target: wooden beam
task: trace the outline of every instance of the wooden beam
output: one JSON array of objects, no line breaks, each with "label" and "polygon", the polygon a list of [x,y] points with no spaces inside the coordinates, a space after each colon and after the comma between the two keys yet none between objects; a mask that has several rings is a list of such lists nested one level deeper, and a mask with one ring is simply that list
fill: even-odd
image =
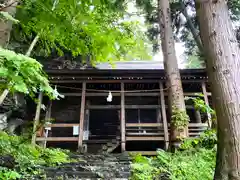
[{"label": "wooden beam", "polygon": [[[125,109],[157,109],[162,107],[159,105],[125,105]],[[121,109],[121,105],[91,105],[90,104],[89,109]],[[193,109],[195,108],[191,105],[186,105],[186,108],[189,109]],[[168,108],[168,106],[165,106],[165,108]]]},{"label": "wooden beam", "polygon": [[166,111],[165,100],[164,95],[163,86],[162,82],[159,82],[160,91],[160,95],[161,109],[163,121],[164,135],[165,146],[165,150],[168,150],[169,146],[169,140],[168,125]]},{"label": "wooden beam", "polygon": [[206,123],[189,123],[189,125],[187,126],[192,127],[207,127],[209,125]]},{"label": "wooden beam", "polygon": [[78,137],[46,137],[48,138],[42,137],[38,137],[37,136],[36,141],[43,141],[47,140],[47,142],[51,142],[49,141],[56,142],[63,142],[61,141],[66,142],[64,141],[68,142],[70,141],[73,142],[77,142],[78,141]]},{"label": "wooden beam", "polygon": [[[125,97],[130,96],[132,97],[137,96],[144,96],[146,97],[159,96],[159,93],[157,92],[150,92],[138,93],[134,93],[126,92],[125,95]],[[96,97],[100,96],[98,97],[104,96],[104,97],[108,95],[108,93],[107,92],[103,93],[99,92],[86,92],[86,97]],[[203,93],[201,92],[187,92],[183,94],[185,95],[183,96],[198,96],[197,94]],[[60,93],[63,94],[65,96],[80,96],[83,94],[81,93]],[[115,96],[121,96],[121,93],[116,92],[112,92],[112,95]],[[211,93],[209,92],[206,94],[209,96],[211,96]],[[166,93],[164,93],[164,96],[168,96],[168,94]]]},{"label": "wooden beam", "polygon": [[156,156],[157,155],[157,151],[128,151],[128,153],[133,154],[139,154],[143,155]]},{"label": "wooden beam", "polygon": [[126,123],[126,127],[163,127],[163,124],[161,123]]},{"label": "wooden beam", "polygon": [[[50,77],[50,82],[52,83],[59,84],[70,83],[79,84],[84,82],[89,83],[100,83],[98,84],[105,83],[118,83],[122,82],[127,83],[159,83],[157,82],[161,81],[165,82],[165,80],[158,78],[160,79],[144,79],[140,80],[136,79],[132,80],[123,79],[113,80],[112,79],[108,80],[102,79],[104,80],[95,79],[91,80],[87,80],[87,77],[85,80],[81,79],[78,79],[74,77],[71,77],[75,79],[57,79],[60,77],[53,77],[55,78]],[[192,80],[187,80],[183,79],[182,82],[189,83],[194,83],[199,82],[199,83],[203,82],[207,82],[207,80],[206,79],[200,80],[196,79]]]},{"label": "wooden beam", "polygon": [[42,92],[40,92],[38,98],[38,100],[36,110],[34,121],[33,129],[32,140],[31,142],[34,146],[36,143],[36,139],[37,127],[39,123],[39,120],[41,111],[41,107],[43,96]]},{"label": "wooden beam", "polygon": [[125,120],[125,99],[124,88],[124,84],[125,83],[121,82],[121,150],[123,153],[126,149],[126,139],[125,134],[126,136],[125,127],[125,123],[126,125]]},{"label": "wooden beam", "polygon": [[67,123],[58,123],[60,124],[56,123],[54,124],[48,124],[44,126],[47,127],[68,127],[79,126],[79,124],[77,123],[73,123],[67,124],[69,123],[65,124]]},{"label": "wooden beam", "polygon": [[148,136],[126,136],[126,141],[163,141],[166,139],[162,136],[163,137],[152,136],[146,137]]},{"label": "wooden beam", "polygon": [[145,137],[150,136],[162,136],[165,134],[163,133],[142,133],[136,132],[138,133],[134,132],[130,132],[125,134],[128,136],[145,136],[143,137],[147,136]]},{"label": "wooden beam", "polygon": [[85,110],[85,98],[86,86],[86,82],[83,82],[82,87],[81,103],[80,114],[79,130],[79,131],[78,147],[79,151],[82,146],[83,144],[83,126],[84,122]]}]

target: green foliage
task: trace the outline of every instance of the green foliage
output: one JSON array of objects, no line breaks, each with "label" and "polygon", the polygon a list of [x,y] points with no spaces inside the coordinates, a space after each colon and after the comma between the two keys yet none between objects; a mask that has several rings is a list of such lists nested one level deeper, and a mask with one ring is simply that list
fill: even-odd
[{"label": "green foliage", "polygon": [[52,88],[49,84],[49,82],[47,76],[44,72],[42,68],[42,65],[36,61],[36,60],[21,54],[17,54],[13,51],[7,50],[0,48],[0,77],[5,80],[2,88],[6,88],[13,92],[19,92],[27,94],[33,97],[37,92],[41,91],[47,95],[51,98],[54,99],[58,98],[59,95],[57,91],[53,89]]},{"label": "green foliage", "polygon": [[190,120],[188,115],[187,114],[185,110],[180,111],[180,109],[179,111],[176,107],[172,107],[172,111],[171,122],[178,130],[184,129],[188,124]]},{"label": "green foliage", "polygon": [[143,180],[147,179],[151,180],[158,179],[181,180],[201,180],[199,179],[208,180],[212,180],[214,172],[216,157],[216,151],[212,149],[207,149],[201,148],[203,149],[194,149],[183,151],[178,151],[174,153],[167,152],[163,151],[158,151],[157,157],[152,158],[142,157],[142,159],[148,159],[144,162],[139,163],[135,161],[132,165],[132,175],[131,180]]},{"label": "green foliage", "polygon": [[4,11],[0,11],[0,20],[3,20],[8,21],[8,20],[13,22],[14,23],[19,23],[19,21],[13,17],[7,12]]},{"label": "green foliage", "polygon": [[182,149],[187,150],[185,149],[200,148],[213,149],[215,148],[217,143],[217,139],[216,130],[212,129],[208,130],[207,130],[203,133],[198,138],[194,138],[184,139],[183,143],[181,144],[180,149]]},{"label": "green foliage", "polygon": [[63,50],[70,51],[73,56],[84,55],[92,55],[92,63],[100,61],[105,61],[120,60],[128,58],[134,58],[143,59],[147,58],[144,37],[137,22],[131,22],[124,20],[124,12],[125,6],[119,1],[98,0],[94,1],[86,0],[88,1],[66,0],[59,1],[45,0],[40,0],[36,1],[28,0],[22,0],[21,7],[17,12],[16,17],[21,22],[19,28],[14,28],[16,40],[20,38],[25,42],[29,42],[30,39],[37,34],[41,37],[37,45],[37,52],[42,52],[47,55],[55,48],[61,56],[63,54]]},{"label": "green foliage", "polygon": [[[175,40],[178,42],[183,42],[186,49],[184,53],[185,53],[186,57],[187,68],[204,68],[205,64],[202,52],[200,52],[194,39],[192,35],[191,31],[187,22],[182,16],[182,7],[180,3],[184,2],[183,8],[184,6],[187,10],[189,17],[198,35],[199,33],[198,21],[196,17],[195,2],[194,0],[186,0],[188,1],[180,0],[170,0],[171,18],[173,26]],[[158,41],[155,41],[158,39],[160,31],[160,27],[156,25],[158,22],[158,18],[157,5],[156,1],[150,0],[135,0],[138,7],[142,10],[142,14],[144,14],[146,21],[148,25],[148,32],[147,34],[149,38],[153,45],[153,50],[158,51],[160,46]],[[232,20],[236,22],[239,21],[240,9],[240,0],[233,0],[231,1],[227,1],[227,3]],[[237,35],[238,42],[240,42],[240,33],[236,33]]]},{"label": "green foliage", "polygon": [[133,156],[132,171],[132,180],[142,180],[147,179],[152,180],[156,179],[183,180],[201,180],[199,179],[208,180],[212,180],[216,161],[216,147],[217,139],[215,130],[208,130],[202,133],[200,137],[192,139],[185,139],[181,145],[180,149],[173,153],[160,150],[159,149],[157,157],[150,158],[137,154]]},{"label": "green foliage", "polygon": [[13,176],[17,176],[21,175],[23,177],[30,177],[31,175],[35,175],[43,172],[40,171],[40,166],[55,166],[60,164],[63,163],[69,162],[70,160],[67,154],[67,151],[65,151],[58,149],[47,149],[49,148],[44,149],[40,147],[31,145],[31,144],[27,142],[24,138],[17,136],[10,136],[4,132],[0,131],[0,154],[3,155],[10,155],[14,156],[15,159],[17,164],[14,171],[13,172],[5,168],[1,169],[0,173],[0,177],[2,176],[4,177],[10,174]]},{"label": "green foliage", "polygon": [[160,174],[161,171],[156,167],[153,166],[154,159],[150,158],[148,158],[139,154],[135,154],[137,155],[133,155],[133,157],[132,162],[133,160],[132,169],[133,171],[131,179],[134,180],[151,180],[159,174]]},{"label": "green foliage", "polygon": [[185,100],[189,100],[193,101],[194,105],[194,108],[202,113],[206,113],[211,115],[212,120],[216,120],[216,114],[214,110],[208,105],[207,105],[203,99],[203,96],[205,95],[201,94],[195,94],[199,96],[195,97],[186,97]]},{"label": "green foliage", "polygon": [[13,170],[10,170],[6,168],[2,167],[0,167],[0,180],[15,180],[21,178],[21,175],[17,172]]}]

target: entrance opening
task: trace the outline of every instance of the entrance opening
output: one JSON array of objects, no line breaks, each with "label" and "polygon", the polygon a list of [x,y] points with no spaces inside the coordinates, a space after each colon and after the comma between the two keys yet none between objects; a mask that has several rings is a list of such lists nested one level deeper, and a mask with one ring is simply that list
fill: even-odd
[{"label": "entrance opening", "polygon": [[120,135],[120,131],[119,126],[120,128],[120,123],[119,119],[118,110],[114,109],[107,109],[103,110],[90,110],[89,124],[90,138],[91,139],[104,139],[108,140],[115,139]]},{"label": "entrance opening", "polygon": [[101,152],[102,150],[105,151],[109,148],[110,152],[115,153],[119,153],[121,149],[117,147],[121,144],[119,143],[120,137],[120,130],[119,111],[116,109],[107,109],[101,110],[97,109],[99,110],[90,110],[89,117],[89,132],[90,130],[89,140],[87,141],[88,151],[88,152],[95,153]]}]

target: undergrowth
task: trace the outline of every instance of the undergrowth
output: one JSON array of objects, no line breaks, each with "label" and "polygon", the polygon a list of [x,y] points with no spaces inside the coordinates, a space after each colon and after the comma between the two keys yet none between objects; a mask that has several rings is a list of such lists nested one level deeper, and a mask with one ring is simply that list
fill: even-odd
[{"label": "undergrowth", "polygon": [[70,162],[69,156],[67,151],[58,149],[51,149],[47,148],[45,149],[38,146],[33,146],[25,139],[19,136],[11,136],[4,132],[0,131],[0,154],[2,158],[5,155],[9,155],[13,156],[15,160],[15,164],[14,168],[10,169],[0,166],[0,180],[12,180],[20,178],[23,179],[32,179],[31,177],[35,175],[45,175],[41,170],[41,166],[56,166],[62,163]]},{"label": "undergrowth", "polygon": [[198,138],[185,140],[180,149],[174,153],[166,152],[162,150],[159,150],[157,156],[151,158],[143,156],[139,154],[133,156],[132,171],[132,180],[155,180],[153,179],[167,180],[212,180],[213,178],[214,171],[216,159],[216,134],[214,130],[209,130],[204,133]]}]

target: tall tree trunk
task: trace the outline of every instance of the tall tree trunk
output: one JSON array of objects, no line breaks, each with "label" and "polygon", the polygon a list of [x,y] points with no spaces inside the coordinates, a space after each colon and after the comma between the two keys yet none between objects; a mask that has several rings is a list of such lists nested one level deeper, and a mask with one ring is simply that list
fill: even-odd
[{"label": "tall tree trunk", "polygon": [[197,15],[199,19],[200,27],[200,33],[203,44],[207,62],[207,68],[208,74],[212,87],[212,91],[215,104],[217,104],[216,109],[216,113],[218,120],[217,126],[218,130],[218,141],[217,160],[214,180],[240,180],[240,174],[240,118],[239,114],[240,110],[240,52],[234,31],[231,22],[226,2],[225,0],[206,1],[202,2],[198,0],[195,0],[196,4]]},{"label": "tall tree trunk", "polygon": [[173,34],[170,12],[169,0],[158,0],[159,23],[160,28],[161,40],[161,44],[164,57],[164,67],[167,79],[167,83],[169,87],[169,91],[170,105],[169,107],[171,112],[171,137],[172,145],[174,146],[178,145],[179,137],[183,138],[188,136],[188,128],[187,126],[189,119],[187,115],[185,105],[183,91],[181,81],[180,73],[178,67],[177,59],[175,50]]},{"label": "tall tree trunk", "polygon": [[[8,45],[10,37],[10,35],[12,27],[12,22],[8,20],[2,20],[4,19],[0,20],[0,46],[5,47]],[[18,0],[5,0],[3,4],[4,4],[4,6],[0,8],[0,11],[4,11],[9,13],[10,15],[14,16],[16,12],[16,7],[18,3]]]}]

